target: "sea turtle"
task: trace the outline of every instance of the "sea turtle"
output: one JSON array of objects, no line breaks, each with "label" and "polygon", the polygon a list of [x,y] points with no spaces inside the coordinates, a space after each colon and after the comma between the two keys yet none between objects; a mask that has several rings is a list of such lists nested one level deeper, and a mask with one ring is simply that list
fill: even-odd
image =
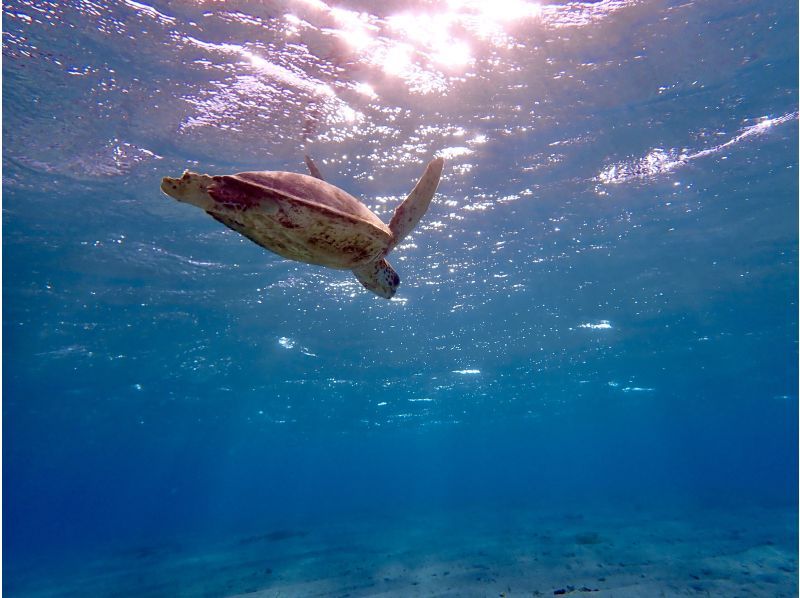
[{"label": "sea turtle", "polygon": [[412,191],[397,208],[388,226],[356,198],[323,180],[319,170],[307,155],[305,161],[312,176],[297,173],[267,171],[238,173],[233,175],[213,176],[185,171],[180,178],[163,177],[160,189],[176,200],[199,207],[215,219],[261,246],[286,258],[333,268],[351,270],[364,287],[388,300],[395,294],[400,278],[384,257],[411,232],[426,212],[437,188],[443,167],[443,159],[439,157],[432,160]]}]

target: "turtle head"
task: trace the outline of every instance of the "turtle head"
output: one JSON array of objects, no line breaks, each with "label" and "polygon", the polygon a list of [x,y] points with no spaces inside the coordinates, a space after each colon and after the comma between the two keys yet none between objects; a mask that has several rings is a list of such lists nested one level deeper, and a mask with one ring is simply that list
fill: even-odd
[{"label": "turtle head", "polygon": [[395,294],[400,282],[400,277],[386,259],[380,259],[352,271],[364,287],[376,294],[387,299],[391,299]]},{"label": "turtle head", "polygon": [[178,201],[194,205],[204,210],[208,210],[214,205],[214,201],[207,191],[213,182],[213,177],[190,172],[185,170],[183,174],[180,178],[163,177],[161,184],[161,190]]}]

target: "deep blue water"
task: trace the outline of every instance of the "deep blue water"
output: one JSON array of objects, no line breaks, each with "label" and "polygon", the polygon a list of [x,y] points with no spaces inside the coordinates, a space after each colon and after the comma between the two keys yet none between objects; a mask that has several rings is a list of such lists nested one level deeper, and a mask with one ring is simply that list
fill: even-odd
[{"label": "deep blue water", "polygon": [[[51,570],[124,546],[149,546],[191,536],[197,545],[257,529],[316,529],[332,521],[473,509],[498,515],[518,509],[642,511],[759,508],[795,511],[798,498],[798,206],[797,5],[785,1],[688,2],[620,0],[567,4],[449,2],[325,3],[313,1],[202,3],[87,0],[71,3],[13,0],[3,5],[3,586],[13,594],[16,571]],[[435,153],[447,159],[438,193],[422,224],[391,256],[403,282],[392,302],[370,295],[349,273],[282,260],[159,191],[159,178],[189,169],[218,174],[250,170],[303,170],[303,153],[313,154],[328,180],[359,197],[386,221]]]}]

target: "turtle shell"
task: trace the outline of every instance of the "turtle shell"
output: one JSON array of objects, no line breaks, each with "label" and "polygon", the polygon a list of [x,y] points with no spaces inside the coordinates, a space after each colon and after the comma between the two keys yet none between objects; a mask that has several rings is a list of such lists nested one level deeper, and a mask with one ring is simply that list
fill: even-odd
[{"label": "turtle shell", "polygon": [[344,191],[326,182],[310,176],[295,173],[263,171],[213,177],[213,183],[207,190],[215,204],[207,210],[212,217],[263,247],[289,259],[336,268],[349,269],[374,261],[386,253],[392,241],[392,232],[379,218],[358,200]]}]

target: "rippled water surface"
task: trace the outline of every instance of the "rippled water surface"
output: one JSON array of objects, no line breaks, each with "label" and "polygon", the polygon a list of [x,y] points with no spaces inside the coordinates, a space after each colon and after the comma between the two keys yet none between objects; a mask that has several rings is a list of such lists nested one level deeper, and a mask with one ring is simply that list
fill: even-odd
[{"label": "rippled water surface", "polygon": [[[379,512],[387,517],[410,505],[503,511],[504,505],[617,504],[621,497],[640,505],[797,504],[797,5],[777,0],[708,1],[612,0],[542,4],[519,0],[418,2],[230,1],[11,1],[3,4],[3,367],[4,562],[18,569],[104,551],[110,545],[151,544],[169,537],[224,535],[259,522],[323,522],[333,513]],[[303,154],[312,155],[327,179],[358,197],[386,222],[435,154],[447,160],[439,191],[422,223],[391,255],[403,282],[391,302],[367,293],[350,273],[283,260],[159,191],[160,177],[188,170],[220,174],[252,170],[304,171]]]}]

